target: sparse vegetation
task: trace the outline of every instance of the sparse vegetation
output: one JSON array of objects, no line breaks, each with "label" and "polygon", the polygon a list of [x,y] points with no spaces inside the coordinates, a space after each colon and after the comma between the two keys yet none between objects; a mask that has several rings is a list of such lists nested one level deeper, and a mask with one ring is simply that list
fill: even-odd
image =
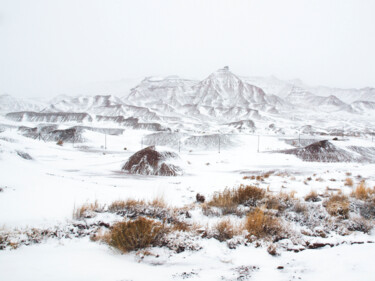
[{"label": "sparse vegetation", "polygon": [[256,208],[255,210],[251,212],[247,215],[245,224],[245,228],[249,233],[249,237],[254,236],[257,238],[268,238],[273,236],[277,236],[281,234],[283,230],[282,226],[280,222],[280,219],[272,215],[266,213],[262,210],[260,208]]},{"label": "sparse vegetation", "polygon": [[304,197],[305,201],[312,202],[316,202],[320,201],[318,194],[316,191],[313,190]]},{"label": "sparse vegetation", "polygon": [[215,232],[214,237],[220,241],[225,241],[230,239],[234,236],[240,234],[241,230],[241,226],[236,225],[232,223],[230,219],[227,218],[220,221],[216,224],[214,226],[214,230]]},{"label": "sparse vegetation", "polygon": [[345,179],[345,184],[343,185],[351,187],[353,186],[353,180],[352,179],[348,177],[348,178]]},{"label": "sparse vegetation", "polygon": [[331,195],[328,200],[325,201],[324,204],[328,213],[333,216],[336,216],[341,218],[346,219],[349,217],[349,206],[350,204],[349,199],[346,195],[340,194],[334,194],[336,195]]},{"label": "sparse vegetation", "polygon": [[74,208],[73,213],[73,218],[76,219],[92,218],[95,217],[97,212],[101,212],[103,211],[103,207],[99,205],[100,204],[96,201],[93,203],[87,203],[77,208]]},{"label": "sparse vegetation", "polygon": [[224,191],[215,193],[212,198],[208,203],[209,206],[218,207],[223,211],[223,214],[235,213],[238,205],[255,206],[256,202],[264,198],[265,194],[265,190],[254,186],[249,186],[241,185],[237,188],[231,189],[226,188]]},{"label": "sparse vegetation", "polygon": [[356,188],[351,194],[351,196],[356,198],[357,199],[362,200],[366,200],[370,198],[375,192],[375,190],[367,187],[365,181],[361,181],[359,185]]},{"label": "sparse vegetation", "polygon": [[161,238],[166,232],[166,229],[164,225],[155,221],[141,217],[133,221],[120,222],[114,225],[110,232],[105,237],[105,241],[111,246],[119,250],[124,253],[132,251],[146,248],[153,245],[157,245]]}]

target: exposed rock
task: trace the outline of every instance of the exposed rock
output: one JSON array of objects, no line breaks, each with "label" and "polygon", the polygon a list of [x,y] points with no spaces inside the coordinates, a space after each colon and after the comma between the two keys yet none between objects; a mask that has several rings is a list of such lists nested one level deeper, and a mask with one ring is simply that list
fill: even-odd
[{"label": "exposed rock", "polygon": [[58,123],[63,122],[73,122],[71,121],[78,122],[92,122],[92,118],[89,114],[85,113],[62,112],[52,112],[44,113],[28,111],[24,111],[22,112],[14,112],[6,114],[6,118],[15,121],[46,122]]},{"label": "exposed rock", "polygon": [[150,175],[167,176],[176,176],[182,174],[182,169],[174,164],[169,163],[169,161],[178,159],[179,157],[176,153],[167,151],[157,151],[155,146],[150,146],[137,152],[131,156],[122,169],[127,171],[133,174]]},{"label": "exposed rock", "polygon": [[199,193],[197,193],[196,196],[196,201],[202,203],[206,202],[205,201],[205,196],[204,196]]},{"label": "exposed rock", "polygon": [[33,159],[28,153],[20,151],[16,150],[18,151],[16,151],[17,155],[26,160],[31,160]]}]

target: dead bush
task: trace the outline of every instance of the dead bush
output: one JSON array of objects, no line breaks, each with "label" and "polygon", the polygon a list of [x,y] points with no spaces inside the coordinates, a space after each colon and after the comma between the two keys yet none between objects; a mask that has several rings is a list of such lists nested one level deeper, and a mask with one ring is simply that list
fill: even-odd
[{"label": "dead bush", "polygon": [[215,193],[212,198],[208,203],[208,206],[218,207],[222,210],[223,214],[227,214],[236,213],[238,205],[252,206],[256,206],[257,202],[265,197],[265,191],[262,189],[254,186],[250,186],[240,185],[239,187],[234,189],[230,189],[226,188],[224,191]]},{"label": "dead bush", "polygon": [[351,194],[351,196],[356,198],[357,199],[362,200],[366,200],[370,198],[370,196],[374,194],[374,189],[369,189],[371,188],[366,187],[366,185],[364,181],[361,181],[359,185],[356,188]]},{"label": "dead bush", "polygon": [[305,201],[310,202],[317,202],[321,201],[317,192],[313,190],[311,192],[304,197]]},{"label": "dead bush", "polygon": [[227,218],[220,221],[216,224],[213,226],[215,232],[214,237],[215,238],[220,241],[225,241],[230,239],[234,236],[240,234],[241,230],[241,228],[240,227],[233,224],[230,219]]},{"label": "dead bush", "polygon": [[291,193],[283,192],[279,192],[278,194],[274,195],[270,194],[265,196],[264,200],[262,200],[262,203],[265,208],[279,211],[280,212],[292,207],[295,203],[295,201],[296,201],[294,197],[295,193],[294,191],[289,192]]},{"label": "dead bush", "polygon": [[345,179],[345,181],[344,185],[347,186],[352,187],[353,185],[353,180],[352,179],[348,177],[348,178]]},{"label": "dead bush", "polygon": [[349,218],[349,205],[350,205],[348,197],[346,195],[338,194],[334,194],[336,195],[331,195],[328,200],[326,200],[324,204],[327,211],[330,215],[339,217],[345,219]]},{"label": "dead bush", "polygon": [[250,237],[254,236],[258,238],[269,238],[275,236],[279,236],[283,230],[279,219],[273,215],[267,214],[259,208],[257,208],[246,216],[245,228],[249,233]]},{"label": "dead bush", "polygon": [[166,229],[163,224],[143,217],[141,217],[133,221],[122,222],[116,223],[110,231],[107,237],[107,243],[111,246],[119,250],[124,253],[132,251],[146,248],[150,246],[156,245],[160,240],[162,236],[166,233]]},{"label": "dead bush", "polygon": [[368,220],[364,218],[352,218],[348,223],[347,227],[349,231],[359,231],[365,233],[369,233],[373,227],[374,226],[373,221]]},{"label": "dead bush", "polygon": [[111,212],[116,213],[116,212],[125,210],[129,208],[133,208],[137,206],[144,205],[145,205],[145,202],[140,200],[126,199],[128,200],[117,200],[111,203],[108,207],[109,212]]},{"label": "dead bush", "polygon": [[78,208],[74,207],[73,214],[73,218],[76,219],[92,218],[95,217],[97,212],[101,212],[103,211],[103,207],[96,201],[93,203],[88,203],[84,204]]},{"label": "dead bush", "polygon": [[294,206],[293,210],[297,213],[305,213],[307,212],[307,208],[306,203],[304,203],[300,201],[296,201],[294,205]]}]

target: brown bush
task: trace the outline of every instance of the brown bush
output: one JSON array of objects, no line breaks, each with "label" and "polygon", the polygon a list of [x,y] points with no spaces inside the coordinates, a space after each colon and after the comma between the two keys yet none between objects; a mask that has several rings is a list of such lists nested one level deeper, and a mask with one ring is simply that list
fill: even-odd
[{"label": "brown bush", "polygon": [[107,237],[107,243],[111,246],[118,249],[124,253],[132,251],[146,248],[150,246],[156,245],[161,239],[162,235],[166,233],[166,229],[163,224],[155,221],[141,217],[133,221],[122,222],[116,223],[110,231]]},{"label": "brown bush", "polygon": [[375,193],[374,189],[367,188],[365,182],[363,181],[361,181],[359,185],[356,188],[351,194],[351,196],[356,198],[357,199],[362,200],[366,200],[370,198],[370,196],[374,194]]},{"label": "brown bush", "polygon": [[95,212],[101,212],[103,211],[103,207],[99,205],[100,204],[96,201],[93,203],[87,203],[77,208],[75,207],[73,211],[73,218],[76,219],[91,218],[97,215],[96,214]]},{"label": "brown bush", "polygon": [[277,235],[281,234],[283,230],[280,221],[277,217],[264,213],[260,208],[256,208],[256,209],[248,214],[246,220],[245,224],[245,228],[249,233],[250,236],[254,235],[255,237],[260,238],[268,238]]},{"label": "brown bush", "polygon": [[330,215],[340,217],[346,219],[349,217],[349,200],[347,196],[340,194],[334,194],[336,195],[331,195],[329,199],[324,204],[327,211]]},{"label": "brown bush", "polygon": [[111,203],[108,207],[109,212],[116,212],[124,210],[129,208],[133,208],[137,206],[145,205],[145,202],[141,200],[138,200],[129,199],[125,200],[117,200]]},{"label": "brown bush", "polygon": [[318,194],[316,191],[313,190],[304,197],[305,201],[314,202],[316,202],[320,201]]},{"label": "brown bush", "polygon": [[225,241],[230,239],[234,236],[240,234],[241,230],[241,227],[237,226],[232,223],[230,219],[223,219],[216,224],[214,225],[214,229],[215,233],[214,237],[220,241]]},{"label": "brown bush", "polygon": [[353,185],[353,180],[352,179],[348,177],[348,178],[345,179],[345,181],[344,185],[347,186],[352,187]]},{"label": "brown bush", "polygon": [[239,204],[255,206],[257,201],[263,199],[265,196],[265,192],[263,189],[253,186],[247,186],[241,185],[235,189],[230,189],[226,188],[224,191],[215,193],[212,198],[208,203],[208,206],[218,207],[222,210],[223,214],[235,213]]}]

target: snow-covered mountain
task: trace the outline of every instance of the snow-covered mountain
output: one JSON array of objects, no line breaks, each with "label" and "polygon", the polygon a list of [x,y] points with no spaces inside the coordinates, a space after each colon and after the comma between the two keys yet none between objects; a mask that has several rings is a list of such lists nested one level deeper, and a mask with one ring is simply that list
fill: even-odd
[{"label": "snow-covered mountain", "polygon": [[198,81],[190,80],[183,79],[177,76],[168,76],[166,77],[148,77],[143,80],[140,84],[135,87],[131,89],[130,94],[124,98],[124,102],[140,106],[151,106],[156,103],[161,104],[172,106],[180,106],[184,104],[191,104],[194,97],[191,93],[194,85],[198,83]]},{"label": "snow-covered mountain", "polygon": [[304,89],[298,87],[294,87],[291,91],[289,95],[284,99],[294,105],[299,107],[315,109],[315,110],[327,112],[342,111],[352,112],[353,110],[351,106],[345,103],[335,96],[333,95],[327,97],[323,96],[318,96]]},{"label": "snow-covered mountain", "polygon": [[[358,128],[359,123],[366,127],[371,127],[375,105],[374,88],[354,89],[337,89],[325,87],[311,87],[298,80],[283,81],[275,77],[242,77],[231,72],[227,66],[214,72],[204,79],[200,81],[186,79],[176,76],[158,77],[148,77],[144,79],[121,97],[113,95],[76,96],[60,95],[45,103],[35,100],[18,99],[5,95],[0,97],[0,113],[18,112],[6,116],[12,120],[25,120],[33,122],[58,122],[62,120],[85,122],[89,120],[96,122],[112,122],[125,125],[125,120],[136,119],[140,127],[145,123],[152,124],[157,127],[170,128],[177,130],[185,128],[202,131],[213,128],[219,129],[222,125],[232,123],[237,130],[236,122],[246,120],[253,120],[256,130],[270,131],[270,123],[278,130],[288,129],[301,131],[308,121],[317,132],[321,132],[322,126],[326,128],[335,128],[338,124],[335,120],[341,120],[340,126],[349,127],[345,123],[348,118],[356,123],[351,124],[349,128]],[[70,113],[69,118],[59,113]],[[77,118],[80,114],[88,114],[81,118]]]},{"label": "snow-covered mountain", "polygon": [[194,86],[195,96],[194,103],[201,106],[224,107],[255,107],[266,104],[265,95],[264,91],[262,89],[247,83],[228,70],[230,69],[226,67],[213,73],[205,79]]},{"label": "snow-covered mountain", "polygon": [[10,112],[23,111],[35,111],[37,112],[43,110],[47,105],[35,99],[17,98],[6,94],[4,95],[0,95],[0,114],[5,114]]}]

